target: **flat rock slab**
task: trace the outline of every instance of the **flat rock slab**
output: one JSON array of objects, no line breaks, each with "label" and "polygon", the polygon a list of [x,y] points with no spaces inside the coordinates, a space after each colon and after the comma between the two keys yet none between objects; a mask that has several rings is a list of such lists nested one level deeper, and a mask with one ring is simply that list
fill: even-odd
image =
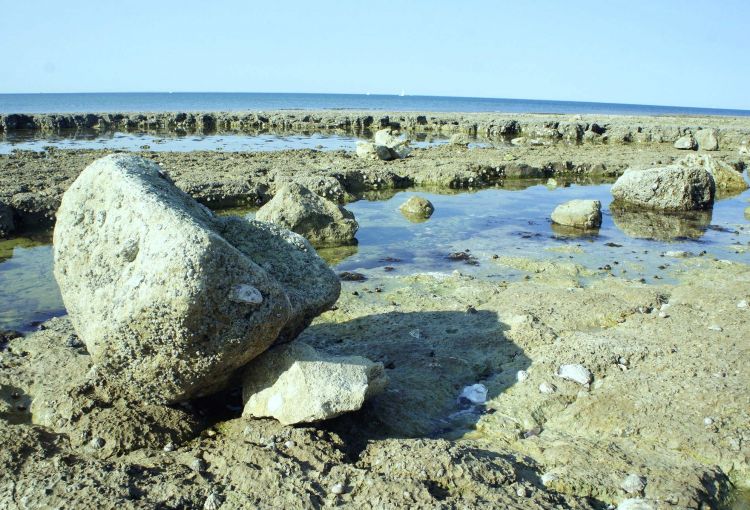
[{"label": "flat rock slab", "polygon": [[388,382],[383,365],[358,356],[333,356],[327,355],[302,342],[296,342],[271,349],[248,365],[244,376],[243,397],[245,404],[243,416],[272,417],[286,425],[319,421],[336,417],[344,413],[360,409],[366,399],[382,391]]},{"label": "flat rock slab", "polygon": [[[55,275],[73,326],[92,357],[102,378],[118,391],[143,401],[171,403],[221,390],[237,369],[268,348],[289,323],[296,323],[293,330],[337,300],[340,283],[305,240],[295,237],[294,242],[277,241],[274,256],[280,260],[275,264],[265,260],[261,266],[252,257],[269,246],[251,250],[253,239],[266,239],[265,228],[241,220],[220,218],[175,187],[155,163],[133,156],[114,155],[99,159],[86,168],[63,196],[54,235]],[[287,293],[285,271],[320,272],[321,281],[302,278],[296,289]],[[290,300],[289,294],[300,294],[308,282],[313,293],[326,294],[306,310],[299,295]]]}]

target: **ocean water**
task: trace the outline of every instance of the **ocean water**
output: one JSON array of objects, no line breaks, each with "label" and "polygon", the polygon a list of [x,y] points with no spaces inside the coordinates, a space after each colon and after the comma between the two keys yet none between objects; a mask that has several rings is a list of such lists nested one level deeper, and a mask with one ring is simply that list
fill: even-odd
[{"label": "ocean water", "polygon": [[474,112],[592,114],[649,115],[697,115],[750,116],[750,110],[739,110],[667,106],[521,99],[455,97],[404,95],[265,93],[202,93],[181,92],[177,93],[80,93],[58,94],[0,94],[0,113],[128,112],[141,111],[150,112],[173,111],[244,111],[297,109],[412,111],[437,112]]}]

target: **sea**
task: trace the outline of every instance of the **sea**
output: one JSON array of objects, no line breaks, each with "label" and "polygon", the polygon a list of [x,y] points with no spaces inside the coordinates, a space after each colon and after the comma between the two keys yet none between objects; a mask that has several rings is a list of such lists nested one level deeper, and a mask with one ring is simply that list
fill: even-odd
[{"label": "sea", "polygon": [[155,93],[76,93],[0,94],[0,114],[17,113],[82,113],[105,112],[224,111],[303,110],[349,110],[449,112],[545,113],[562,114],[668,115],[750,116],[750,110],[587,102],[520,99],[407,95],[282,93],[229,93],[159,92]]}]

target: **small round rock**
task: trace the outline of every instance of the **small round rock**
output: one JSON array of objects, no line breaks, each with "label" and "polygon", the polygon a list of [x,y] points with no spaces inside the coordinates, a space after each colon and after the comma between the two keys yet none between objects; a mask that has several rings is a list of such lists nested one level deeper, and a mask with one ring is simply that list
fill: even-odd
[{"label": "small round rock", "polygon": [[546,394],[550,394],[555,393],[556,389],[555,385],[552,384],[545,381],[546,382],[542,382],[539,386],[539,389],[540,393]]},{"label": "small round rock", "polygon": [[332,485],[330,489],[330,492],[335,495],[340,495],[344,493],[345,491],[345,487],[343,483],[337,483],[333,485]]},{"label": "small round rock", "polygon": [[642,492],[645,488],[646,484],[646,479],[636,474],[631,473],[624,479],[620,486],[623,491],[628,494],[637,494]]},{"label": "small round rock", "polygon": [[412,218],[427,219],[434,213],[434,205],[428,200],[422,197],[417,196],[413,196],[398,208],[407,218]]}]

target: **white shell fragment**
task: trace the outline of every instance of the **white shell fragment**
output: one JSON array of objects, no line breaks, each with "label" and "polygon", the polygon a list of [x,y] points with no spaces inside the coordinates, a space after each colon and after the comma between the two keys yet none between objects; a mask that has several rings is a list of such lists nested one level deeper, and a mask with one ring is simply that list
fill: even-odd
[{"label": "white shell fragment", "polygon": [[546,382],[542,382],[539,386],[539,389],[540,393],[546,394],[550,394],[555,392],[557,387],[552,384],[545,381]]},{"label": "white shell fragment", "polygon": [[231,296],[231,300],[236,302],[252,304],[261,304],[263,301],[263,297],[259,290],[252,286],[247,284],[242,284],[235,287]]},{"label": "white shell fragment", "polygon": [[580,364],[565,364],[558,367],[557,376],[567,380],[573,381],[579,384],[584,385],[589,384],[593,378],[591,373],[587,368]]},{"label": "white shell fragment", "polygon": [[463,388],[459,398],[463,398],[468,400],[474,404],[484,404],[487,399],[488,389],[482,384],[475,384]]},{"label": "white shell fragment", "polygon": [[528,371],[524,370],[519,370],[516,375],[516,377],[518,382],[522,382],[526,381],[529,377]]}]

